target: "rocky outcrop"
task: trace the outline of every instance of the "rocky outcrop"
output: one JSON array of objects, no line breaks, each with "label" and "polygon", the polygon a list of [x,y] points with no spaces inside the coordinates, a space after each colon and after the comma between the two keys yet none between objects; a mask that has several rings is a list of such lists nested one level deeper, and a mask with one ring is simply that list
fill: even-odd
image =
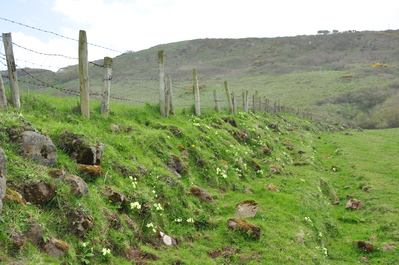
[{"label": "rocky outcrop", "polygon": [[350,199],[347,203],[345,207],[346,209],[359,210],[363,208],[363,202],[359,200],[355,199]]},{"label": "rocky outcrop", "polygon": [[216,206],[216,203],[211,195],[205,190],[195,185],[191,186],[190,185],[190,190],[191,194],[198,198],[201,201],[215,204]]},{"label": "rocky outcrop", "polygon": [[64,131],[60,136],[58,142],[58,146],[62,149],[69,155],[71,159],[76,160],[78,164],[95,165],[100,165],[102,161],[102,156],[104,149],[104,145],[101,143],[93,146],[88,143],[89,142],[84,136],[73,133],[74,132]]},{"label": "rocky outcrop", "polygon": [[70,184],[71,188],[70,189],[73,194],[78,197],[85,195],[89,193],[89,189],[87,184],[81,177],[74,175],[67,175],[69,176],[62,177],[62,180]]},{"label": "rocky outcrop", "polygon": [[245,218],[247,217],[251,218],[255,216],[257,214],[259,207],[258,203],[256,201],[252,200],[246,200],[236,204],[236,208],[235,217],[241,217]]},{"label": "rocky outcrop", "polygon": [[5,153],[3,149],[0,148],[0,215],[2,211],[3,199],[5,197],[6,191],[6,178],[7,172],[6,168],[7,162],[7,158]]},{"label": "rocky outcrop", "polygon": [[71,228],[73,233],[80,237],[84,237],[91,228],[93,227],[94,223],[94,218],[90,215],[84,212],[82,209],[78,208],[71,216]]},{"label": "rocky outcrop", "polygon": [[69,248],[69,245],[65,242],[56,238],[52,237],[51,238],[51,239],[44,244],[43,247],[43,252],[47,253],[49,256],[56,257],[62,256],[66,254]]},{"label": "rocky outcrop", "polygon": [[56,148],[53,143],[49,136],[32,131],[26,131],[21,134],[20,140],[20,145],[21,155],[30,158],[40,164],[47,166],[51,166],[55,165],[57,161],[57,157]]},{"label": "rocky outcrop", "polygon": [[249,234],[255,238],[256,239],[260,239],[260,234],[261,232],[260,227],[257,226],[250,223],[243,219],[239,218],[229,218],[227,222],[227,225],[228,229],[235,231],[242,231]]},{"label": "rocky outcrop", "polygon": [[26,201],[36,204],[41,205],[43,205],[51,201],[56,195],[56,186],[54,183],[50,182],[42,182],[31,181],[24,183],[22,186],[22,194]]}]

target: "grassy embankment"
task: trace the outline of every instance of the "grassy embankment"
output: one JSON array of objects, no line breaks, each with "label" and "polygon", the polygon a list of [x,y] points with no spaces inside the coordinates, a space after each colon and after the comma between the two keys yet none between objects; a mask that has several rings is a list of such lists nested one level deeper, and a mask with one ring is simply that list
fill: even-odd
[{"label": "grassy embankment", "polygon": [[[230,115],[226,113],[218,114],[209,109],[200,117],[192,116],[192,109],[179,109],[176,116],[165,119],[159,115],[155,105],[132,109],[130,105],[112,104],[113,113],[108,118],[98,115],[98,103],[92,103],[92,119],[86,120],[65,104],[68,99],[47,98],[32,96],[23,98],[23,111],[10,110],[1,114],[1,145],[8,157],[8,187],[16,191],[22,183],[32,180],[54,182],[57,186],[57,197],[45,206],[30,205],[25,206],[5,201],[0,226],[0,260],[6,264],[19,259],[25,264],[58,264],[62,261],[72,264],[87,263],[130,264],[134,261],[138,263],[161,264],[352,264],[362,261],[392,263],[398,260],[398,250],[394,247],[398,240],[397,201],[397,169],[394,145],[398,129],[358,132],[348,135],[328,124],[316,123],[290,116],[278,117],[263,113]],[[18,155],[18,145],[8,139],[7,130],[21,125],[22,117],[42,133],[49,135],[56,144],[60,135],[65,130],[84,135],[94,144],[105,143],[103,167],[104,175],[93,182],[88,182],[90,195],[77,198],[69,192],[69,185],[49,176],[46,168]],[[13,231],[25,232],[32,221],[38,221],[44,228],[44,241],[53,236],[66,242],[69,246],[68,254],[59,258],[51,258],[29,243],[15,253],[8,238]],[[229,231],[226,226],[227,219],[234,216],[236,202],[255,200],[259,205],[259,213],[253,218],[246,219],[261,228],[260,240],[254,240],[245,234]],[[95,223],[84,239],[70,233],[70,213],[79,207],[94,217]],[[140,202],[141,209],[121,208],[104,195],[106,185],[120,192],[132,202]],[[58,161],[56,167],[70,174],[80,175],[76,162],[70,160],[63,150],[58,149]],[[178,241],[177,247],[158,246],[154,231],[146,226],[151,223]],[[217,205],[200,202],[188,192],[191,185],[198,185],[213,195]],[[177,179],[165,166],[175,157],[182,160],[185,170]],[[352,211],[344,208],[349,197],[364,201],[364,209]],[[355,247],[355,240],[363,240],[376,246],[370,254]],[[280,175],[269,172],[271,164],[281,169]],[[267,190],[268,183],[279,187],[279,193]],[[222,120],[228,117],[236,121],[238,128]],[[121,129],[120,133],[110,130],[113,123]],[[104,256],[100,251],[109,247],[111,254]],[[110,216],[119,216],[119,227],[115,228],[115,219]],[[265,148],[272,150],[270,156],[264,153]],[[160,202],[162,209],[155,207]]]}]

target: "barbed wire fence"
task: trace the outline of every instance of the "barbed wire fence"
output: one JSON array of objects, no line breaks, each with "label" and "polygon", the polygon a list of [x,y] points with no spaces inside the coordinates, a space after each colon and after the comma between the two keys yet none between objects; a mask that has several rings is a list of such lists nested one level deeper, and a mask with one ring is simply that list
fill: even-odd
[{"label": "barbed wire fence", "polygon": [[[71,96],[78,97],[80,93],[77,79],[73,82],[57,86],[53,80],[43,80],[43,76],[37,68],[46,69],[54,68],[54,65],[60,65],[56,58],[61,58],[70,62],[71,67],[60,67],[55,75],[60,75],[73,72],[73,65],[77,65],[79,58],[73,57],[59,53],[48,53],[41,51],[37,51],[19,43],[11,42],[16,51],[15,54],[18,55],[18,50],[22,50],[44,58],[40,61],[31,62],[17,56],[15,66],[18,72],[19,82],[23,83],[21,91],[29,94],[32,91],[44,91],[48,94],[50,88],[50,94],[64,94]],[[154,71],[149,75],[133,74],[127,71],[117,64],[113,64],[112,69],[112,75],[108,78],[113,81],[113,88],[109,97],[114,102],[122,102],[130,104],[132,106],[141,106],[145,104],[159,104],[158,97],[160,90],[160,81],[156,69],[156,62],[155,58],[149,58],[146,60],[154,60]],[[214,93],[201,93],[200,109],[221,108],[227,108],[230,106],[229,97],[226,93],[222,83],[212,78],[204,77],[200,75],[198,81],[200,90],[204,90],[210,88],[214,88]],[[253,110],[254,111],[260,110],[274,113],[281,112],[290,112],[299,116],[299,111],[283,106],[276,102],[272,103],[266,99],[254,98],[248,98],[248,92],[242,92],[242,87],[240,92],[232,93],[234,104],[234,108],[239,108],[245,111]],[[179,108],[192,108],[195,104],[194,99],[193,78],[189,76],[185,77],[173,78],[173,97],[177,99]],[[90,97],[100,100],[103,95],[102,87],[103,78],[99,68],[104,68],[103,60],[98,60],[89,62],[90,82]],[[57,36],[75,42],[79,42],[79,40],[63,36],[53,32],[44,30],[6,19],[0,17],[0,19],[36,30]],[[4,47],[0,48],[0,67],[7,67],[6,53]],[[88,43],[90,45],[99,48],[122,53],[122,52],[99,45]],[[64,109],[75,107],[70,105],[63,105]],[[229,84],[235,89],[238,84],[233,83]],[[9,77],[3,73],[2,76],[3,80]],[[126,108],[125,112],[137,112]],[[3,41],[3,37],[0,35],[0,40]],[[230,112],[235,112],[231,108]],[[143,111],[142,107],[139,112]]]}]

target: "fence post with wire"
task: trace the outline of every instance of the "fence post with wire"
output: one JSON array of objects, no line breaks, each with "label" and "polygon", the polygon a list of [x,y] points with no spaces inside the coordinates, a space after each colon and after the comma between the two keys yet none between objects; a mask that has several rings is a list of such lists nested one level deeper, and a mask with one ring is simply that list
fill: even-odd
[{"label": "fence post with wire", "polygon": [[11,99],[11,103],[15,108],[20,109],[20,99],[18,83],[16,65],[15,63],[13,50],[12,45],[12,40],[11,33],[3,33],[2,35],[4,46],[7,64],[8,73],[8,77],[10,85]]}]

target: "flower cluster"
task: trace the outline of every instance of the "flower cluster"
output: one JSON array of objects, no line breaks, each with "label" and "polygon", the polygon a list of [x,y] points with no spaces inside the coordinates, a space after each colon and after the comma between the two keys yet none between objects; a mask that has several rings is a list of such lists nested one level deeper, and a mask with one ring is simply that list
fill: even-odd
[{"label": "flower cluster", "polygon": [[133,201],[130,205],[131,209],[135,209],[140,210],[141,208],[141,206],[139,202],[134,202],[133,204]]},{"label": "flower cluster", "polygon": [[145,226],[148,228],[152,228],[152,230],[155,234],[156,232],[156,230],[154,225],[151,221],[151,223],[149,223]]},{"label": "flower cluster", "polygon": [[194,223],[194,219],[192,218],[188,218],[187,221],[189,223]]},{"label": "flower cluster", "polygon": [[129,179],[132,180],[132,184],[133,188],[136,188],[137,186],[137,178],[133,178],[132,176],[129,176]]},{"label": "flower cluster", "polygon": [[102,254],[103,256],[110,255],[111,251],[111,250],[107,248],[103,248],[102,250]]},{"label": "flower cluster", "polygon": [[217,168],[216,171],[217,175],[221,176],[223,178],[227,178],[227,173],[225,169],[223,169]]},{"label": "flower cluster", "polygon": [[162,205],[159,203],[155,203],[157,204],[154,204],[155,209],[158,211],[162,211],[163,209]]}]

